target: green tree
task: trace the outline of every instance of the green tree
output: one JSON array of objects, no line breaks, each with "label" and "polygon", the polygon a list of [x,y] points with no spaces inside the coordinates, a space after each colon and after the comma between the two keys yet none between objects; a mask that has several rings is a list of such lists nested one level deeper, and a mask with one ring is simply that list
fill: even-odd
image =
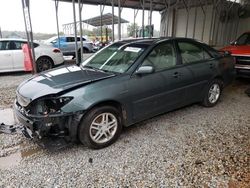
[{"label": "green tree", "polygon": [[132,23],[128,25],[127,28],[127,32],[129,37],[131,37],[135,36],[135,32],[140,29],[139,28],[139,27],[137,23],[133,24],[135,23]]}]

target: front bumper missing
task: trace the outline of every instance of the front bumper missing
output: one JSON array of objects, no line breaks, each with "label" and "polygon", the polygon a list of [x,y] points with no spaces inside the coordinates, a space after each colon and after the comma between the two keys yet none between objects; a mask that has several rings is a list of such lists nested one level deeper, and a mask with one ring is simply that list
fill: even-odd
[{"label": "front bumper missing", "polygon": [[[77,134],[78,126],[80,122],[84,112],[68,113],[64,113],[49,115],[40,116],[34,115],[26,115],[15,101],[14,108],[14,113],[20,125],[18,129],[21,129],[17,132],[21,132],[26,138],[30,138],[36,141],[40,145],[50,147],[56,147],[60,148],[67,143],[72,143],[77,141]],[[5,128],[8,129],[8,127]]]}]

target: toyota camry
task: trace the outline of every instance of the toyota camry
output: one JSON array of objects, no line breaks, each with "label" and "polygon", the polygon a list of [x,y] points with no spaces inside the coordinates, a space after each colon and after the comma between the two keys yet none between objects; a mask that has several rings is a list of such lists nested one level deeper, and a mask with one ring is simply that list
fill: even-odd
[{"label": "toyota camry", "polygon": [[222,54],[205,44],[191,39],[181,38],[155,38],[151,39],[125,40],[114,43],[104,48],[86,60],[79,66],[66,66],[50,70],[36,75],[20,84],[16,91],[15,112],[17,118],[24,128],[23,132],[27,137],[40,140],[47,137],[62,138],[70,142],[79,141],[88,147],[97,149],[105,147],[117,140],[124,126],[128,126],[163,113],[194,103],[199,103],[206,107],[214,107],[220,99],[223,88],[232,82],[235,74],[234,59],[229,53]]}]

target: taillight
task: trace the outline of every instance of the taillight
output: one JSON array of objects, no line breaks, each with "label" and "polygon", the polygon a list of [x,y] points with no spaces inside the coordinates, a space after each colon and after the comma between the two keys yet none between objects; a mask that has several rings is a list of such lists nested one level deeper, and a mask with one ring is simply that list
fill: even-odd
[{"label": "taillight", "polygon": [[52,50],[54,51],[52,52],[56,53],[60,53],[61,52],[60,49],[56,48]]}]

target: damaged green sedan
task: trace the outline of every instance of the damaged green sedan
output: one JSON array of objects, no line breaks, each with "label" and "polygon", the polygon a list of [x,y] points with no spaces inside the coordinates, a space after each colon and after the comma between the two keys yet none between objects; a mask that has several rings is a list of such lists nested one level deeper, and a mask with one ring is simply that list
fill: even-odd
[{"label": "damaged green sedan", "polygon": [[216,105],[220,98],[223,87],[231,83],[235,74],[233,57],[219,53],[205,44],[187,38],[160,38],[156,39],[144,39],[120,41],[106,47],[85,61],[79,66],[66,66],[41,73],[36,75],[19,85],[15,102],[15,115],[24,128],[23,132],[27,137],[39,140],[48,137],[62,138],[70,142],[80,141],[91,148],[103,148],[113,143],[119,136],[123,126],[128,126],[160,114],[194,103],[201,103],[205,106],[210,107]]}]

